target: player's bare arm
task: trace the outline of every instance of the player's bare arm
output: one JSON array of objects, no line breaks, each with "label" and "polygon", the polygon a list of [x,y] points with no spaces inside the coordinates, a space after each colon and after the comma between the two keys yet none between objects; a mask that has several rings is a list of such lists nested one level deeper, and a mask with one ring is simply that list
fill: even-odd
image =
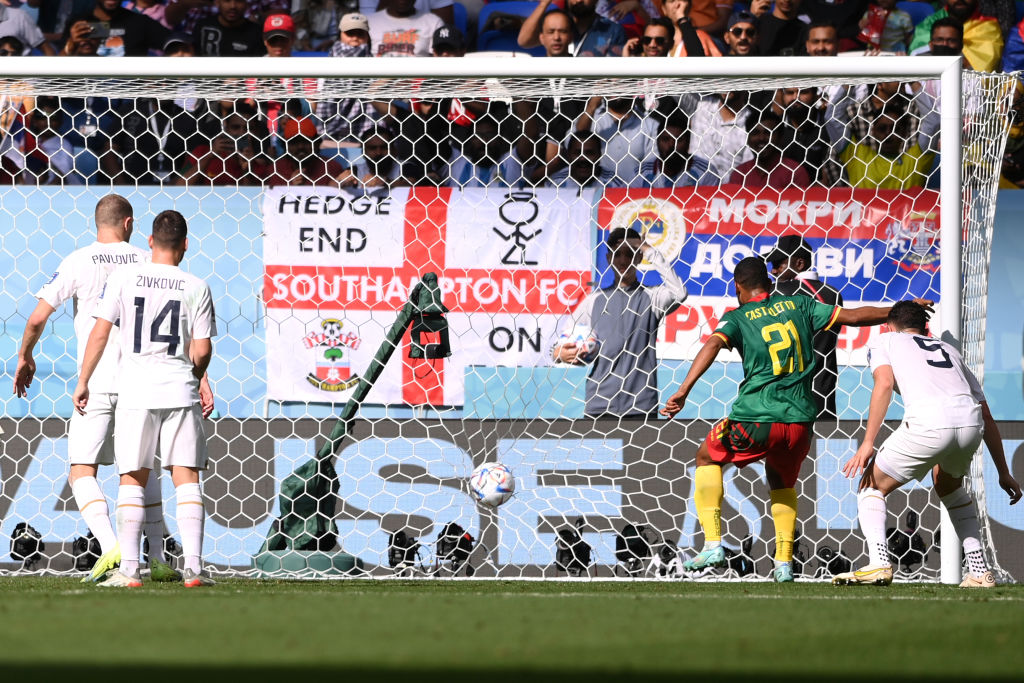
[{"label": "player's bare arm", "polygon": [[720,351],[727,346],[723,338],[717,334],[711,336],[698,353],[693,362],[684,380],[677,391],[668,399],[665,406],[658,412],[670,418],[681,411],[690,392],[695,384],[711,366]]},{"label": "player's bare arm", "polygon": [[200,380],[204,378],[207,368],[212,358],[212,342],[210,338],[204,339],[192,339],[190,343],[189,355],[193,365],[193,375]]},{"label": "player's bare arm", "polygon": [[41,336],[47,321],[55,309],[43,300],[39,300],[36,307],[27,321],[19,353],[14,382],[14,395],[20,397],[27,397],[27,388],[31,385],[36,369],[36,365],[33,355],[34,348]]},{"label": "player's bare arm", "polygon": [[1000,487],[1010,496],[1010,505],[1016,504],[1024,496],[1021,487],[1012,475],[1008,467],[998,426],[991,414],[987,401],[982,401],[981,406],[984,425],[984,442],[987,447],[998,474]]},{"label": "player's bare arm", "polygon": [[214,395],[208,379],[208,374],[204,374],[200,380],[199,391],[200,405],[203,417],[206,418],[212,414],[214,407]]},{"label": "player's bare arm", "polygon": [[73,405],[80,414],[85,414],[85,410],[89,397],[88,383],[92,376],[103,354],[107,344],[113,323],[102,318],[96,318],[95,323],[88,340],[77,385],[72,396]]},{"label": "player's bare arm", "polygon": [[895,380],[891,365],[880,366],[873,372],[874,384],[870,401],[868,420],[864,439],[854,456],[843,465],[843,474],[849,478],[860,475],[869,465],[875,451],[875,443],[886,413],[890,404],[895,386]]}]

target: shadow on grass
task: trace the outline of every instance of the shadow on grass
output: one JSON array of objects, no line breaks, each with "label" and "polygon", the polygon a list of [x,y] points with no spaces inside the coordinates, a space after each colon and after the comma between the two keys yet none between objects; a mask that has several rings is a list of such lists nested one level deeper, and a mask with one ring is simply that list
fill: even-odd
[{"label": "shadow on grass", "polygon": [[[761,672],[740,673],[703,670],[650,671],[575,669],[511,669],[491,670],[484,668],[432,669],[380,667],[280,666],[269,665],[220,667],[184,665],[59,665],[43,663],[11,664],[0,662],[4,682],[23,680],[43,681],[58,680],[79,683],[86,681],[136,680],[151,683],[170,681],[177,683],[195,683],[202,681],[253,683],[268,681],[279,683],[316,683],[331,680],[366,681],[406,681],[413,683],[428,681],[473,681],[477,683],[531,682],[554,681],[576,683],[635,681],[676,681],[684,677],[715,681],[756,681],[766,683],[798,682],[863,683],[865,675],[830,671],[796,672],[778,675]],[[963,676],[939,676],[933,675],[909,676],[902,674],[898,676],[900,682],[963,683]],[[983,675],[971,677],[976,681],[1020,681],[1019,677],[997,677]],[[882,674],[870,677],[877,681],[891,680],[898,678]]]}]

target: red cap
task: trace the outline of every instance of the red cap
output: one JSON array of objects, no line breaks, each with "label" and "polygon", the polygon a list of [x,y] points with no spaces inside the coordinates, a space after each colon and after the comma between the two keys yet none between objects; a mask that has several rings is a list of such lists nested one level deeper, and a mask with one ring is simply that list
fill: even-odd
[{"label": "red cap", "polygon": [[294,22],[291,16],[287,14],[275,14],[267,17],[264,23],[263,30],[263,38],[266,39],[279,35],[294,37],[295,33],[295,27]]},{"label": "red cap", "polygon": [[281,138],[287,140],[297,135],[301,135],[311,140],[315,140],[318,136],[318,132],[314,123],[310,118],[306,117],[298,120],[290,118],[284,122]]}]

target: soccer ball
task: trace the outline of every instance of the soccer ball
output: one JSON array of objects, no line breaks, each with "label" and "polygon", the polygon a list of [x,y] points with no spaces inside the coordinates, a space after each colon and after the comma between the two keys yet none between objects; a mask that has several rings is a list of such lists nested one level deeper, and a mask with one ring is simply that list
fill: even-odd
[{"label": "soccer ball", "polygon": [[559,336],[558,343],[559,346],[570,345],[575,346],[578,351],[578,358],[583,361],[588,362],[592,360],[596,357],[599,346],[599,342],[597,337],[593,330],[587,325],[575,325],[569,333],[563,333]]},{"label": "soccer ball", "polygon": [[470,488],[478,503],[487,507],[496,508],[511,498],[515,490],[515,479],[510,469],[501,463],[489,462],[478,466],[470,476]]}]

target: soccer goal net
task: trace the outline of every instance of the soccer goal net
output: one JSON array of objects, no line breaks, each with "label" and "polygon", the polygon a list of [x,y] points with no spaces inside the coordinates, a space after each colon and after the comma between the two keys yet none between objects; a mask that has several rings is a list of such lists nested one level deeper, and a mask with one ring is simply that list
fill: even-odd
[{"label": "soccer goal net", "polygon": [[[243,575],[363,576],[594,577],[680,577],[679,563],[703,542],[692,501],[694,452],[714,421],[726,415],[743,374],[738,354],[721,357],[671,422],[656,416],[723,313],[736,305],[730,274],[739,259],[781,249],[780,288],[800,259],[811,297],[838,292],[847,307],[923,296],[938,301],[932,329],[964,342],[965,356],[980,377],[983,364],[987,271],[998,175],[1015,81],[1007,76],[964,72],[946,58],[624,59],[532,60],[471,57],[459,60],[222,59],[18,60],[0,83],[0,213],[2,348],[10,376],[35,294],[67,254],[95,239],[94,206],[112,191],[132,202],[140,247],[156,213],[173,207],[189,220],[189,247],[183,267],[208,281],[214,294],[219,332],[209,373],[217,408],[207,425],[212,465],[206,475],[205,561],[215,572]],[[86,530],[67,485],[69,396],[78,372],[71,306],[54,313],[36,349],[37,374],[27,399],[4,398],[0,562],[7,570],[71,573],[86,562]],[[823,343],[819,421],[799,482],[797,572],[818,578],[866,560],[856,518],[855,484],[840,473],[862,434],[871,386],[864,347],[879,328],[844,329]],[[726,470],[722,522],[730,563],[722,577],[768,576],[774,540],[762,465]],[[891,495],[889,545],[901,577],[937,581],[942,573],[939,506],[924,482]],[[396,316],[427,272],[437,274],[446,330],[418,315],[389,342]],[[469,476],[489,461],[504,464],[515,478],[515,494],[498,507],[478,506]],[[327,438],[381,349],[394,348],[340,439]],[[608,240],[623,228],[644,242],[641,261],[618,266]],[[39,537],[13,554],[5,543],[21,523]],[[117,498],[115,468],[104,467],[99,477],[109,500]],[[979,464],[970,479],[984,515],[985,472]],[[172,505],[167,505],[166,533],[177,537]],[[887,416],[893,429],[903,413],[897,403]]]}]

